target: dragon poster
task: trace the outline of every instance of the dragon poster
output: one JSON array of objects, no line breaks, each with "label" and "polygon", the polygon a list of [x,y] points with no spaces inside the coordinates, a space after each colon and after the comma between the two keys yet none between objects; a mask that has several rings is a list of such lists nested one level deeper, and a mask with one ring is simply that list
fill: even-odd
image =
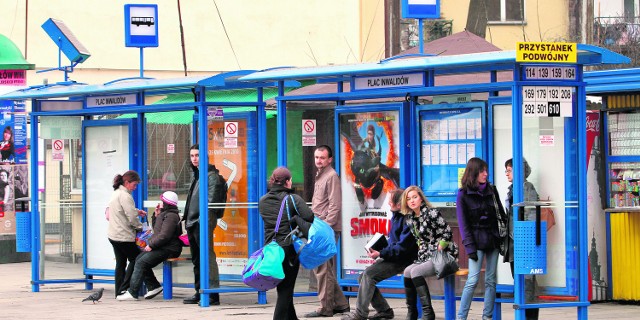
[{"label": "dragon poster", "polygon": [[342,236],[343,268],[346,277],[358,274],[373,262],[366,254],[364,246],[371,236],[378,232],[388,236],[391,215],[388,204],[388,193],[400,185],[399,162],[399,111],[382,111],[380,112],[346,113],[340,114],[340,164],[342,195],[342,223],[343,227]]}]

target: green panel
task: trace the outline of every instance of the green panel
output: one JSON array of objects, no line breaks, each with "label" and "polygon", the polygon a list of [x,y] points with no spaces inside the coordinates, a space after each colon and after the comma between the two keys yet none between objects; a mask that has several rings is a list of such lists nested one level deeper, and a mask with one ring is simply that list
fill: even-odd
[{"label": "green panel", "polygon": [[267,120],[267,137],[266,141],[267,165],[267,180],[273,171],[277,166],[277,131],[277,117],[273,117]]},{"label": "green panel", "polygon": [[293,184],[304,183],[304,179],[303,160],[301,156],[303,154],[302,145],[302,115],[303,111],[287,111],[287,159],[288,167],[292,174],[292,180]]}]

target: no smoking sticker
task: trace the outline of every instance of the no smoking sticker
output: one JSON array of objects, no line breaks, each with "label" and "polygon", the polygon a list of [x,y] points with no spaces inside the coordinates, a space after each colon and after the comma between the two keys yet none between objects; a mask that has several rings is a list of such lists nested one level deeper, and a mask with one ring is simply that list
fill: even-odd
[{"label": "no smoking sticker", "polygon": [[52,160],[55,161],[63,161],[64,157],[64,140],[60,139],[54,139],[52,142]]},{"label": "no smoking sticker", "polygon": [[227,138],[237,138],[238,136],[238,122],[225,122],[224,131],[224,137]]},{"label": "no smoking sticker", "polygon": [[316,120],[314,119],[302,119],[302,135],[305,136],[315,136],[316,134]]}]

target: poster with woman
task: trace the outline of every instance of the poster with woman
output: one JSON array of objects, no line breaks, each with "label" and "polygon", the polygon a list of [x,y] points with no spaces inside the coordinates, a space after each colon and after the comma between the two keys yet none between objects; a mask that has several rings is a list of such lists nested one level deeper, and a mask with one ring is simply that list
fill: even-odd
[{"label": "poster with woman", "polygon": [[2,130],[2,135],[0,138],[0,164],[26,164],[26,127],[27,129],[26,114],[24,108],[24,103],[20,101],[0,101],[0,112],[3,116],[0,120],[0,130]]},{"label": "poster with woman", "polygon": [[15,213],[13,205],[14,205],[13,180],[14,176],[12,166],[6,165],[0,165],[0,234],[15,234]]},{"label": "poster with woman", "polygon": [[373,262],[366,254],[364,246],[369,239],[377,232],[387,235],[390,223],[390,214],[388,204],[388,192],[400,186],[399,161],[398,149],[399,145],[399,111],[382,111],[380,112],[345,113],[339,114],[340,134],[340,164],[342,195],[342,222],[343,228],[342,235],[343,269],[346,277],[355,276]]}]

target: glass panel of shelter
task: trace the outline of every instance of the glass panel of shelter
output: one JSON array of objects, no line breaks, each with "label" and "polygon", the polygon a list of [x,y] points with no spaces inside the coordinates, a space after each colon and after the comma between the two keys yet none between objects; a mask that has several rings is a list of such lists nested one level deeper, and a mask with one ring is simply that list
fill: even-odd
[{"label": "glass panel of shelter", "polygon": [[[565,173],[567,166],[564,152],[567,139],[572,140],[572,133],[568,137],[564,137],[569,130],[565,128],[565,118],[535,117],[523,117],[522,143],[523,157],[527,163],[523,176],[535,189],[539,199],[524,199],[528,201],[549,201],[555,216],[556,225],[541,232],[547,232],[547,274],[535,276],[535,282],[529,275],[525,279],[525,303],[532,303],[554,302],[555,298],[562,295],[572,295],[568,287],[567,270],[567,259],[560,258],[571,254],[567,249],[567,236],[565,232],[565,205],[570,199],[565,199],[565,195],[570,198],[576,198],[575,192],[566,189]],[[494,161],[493,165],[495,172],[494,179],[502,200],[507,199],[507,193],[511,184],[507,178],[507,170],[513,170],[513,163],[510,169],[506,167],[506,161],[511,158],[513,153],[512,128],[512,105],[493,105],[493,131]],[[510,285],[514,283],[509,263],[504,263],[500,258],[498,270],[498,284]],[[530,206],[525,208],[514,208],[514,212],[519,212],[519,220],[535,220],[535,207]]]}]

